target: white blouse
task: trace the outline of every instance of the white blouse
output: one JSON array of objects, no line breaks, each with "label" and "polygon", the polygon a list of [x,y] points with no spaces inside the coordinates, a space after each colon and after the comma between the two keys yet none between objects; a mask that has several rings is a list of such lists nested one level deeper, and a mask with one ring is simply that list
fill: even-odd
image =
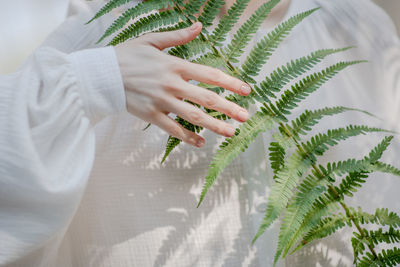
[{"label": "white blouse", "polygon": [[126,109],[124,89],[114,48],[110,47],[93,49],[96,37],[104,30],[103,23],[109,23],[110,19],[96,25],[77,27],[83,20],[92,15],[92,11],[72,17],[57,30],[23,65],[16,73],[0,76],[0,86],[1,92],[0,107],[0,265],[2,266],[45,246],[46,242],[63,231],[67,227],[77,210],[93,164],[95,149],[95,138],[93,126],[107,116],[120,113]]},{"label": "white blouse", "polygon": [[[122,266],[271,266],[279,227],[278,222],[260,238],[254,246],[249,245],[264,215],[265,205],[272,179],[266,156],[271,133],[267,133],[257,139],[255,143],[220,175],[217,185],[210,191],[201,207],[195,209],[208,167],[220,139],[208,131],[203,133],[208,141],[204,148],[198,149],[183,145],[173,153],[164,165],[160,164],[167,138],[166,134],[155,127],[142,131],[146,123],[125,113],[100,120],[107,115],[115,114],[125,109],[122,86],[113,48],[81,50],[92,47],[107,23],[103,21],[85,28],[82,24],[90,15],[86,13],[69,19],[60,27],[16,74],[0,77],[2,92],[0,111],[0,167],[0,265],[15,266],[99,267]],[[341,60],[368,59],[369,63],[349,68],[340,74],[304,102],[308,109],[326,106],[341,105],[365,109],[384,119],[380,121],[355,113],[350,113],[324,120],[317,130],[321,131],[351,123],[378,126],[399,131],[398,116],[400,109],[400,44],[393,25],[387,15],[369,0],[293,0],[286,17],[317,6],[323,7],[296,28],[277,51],[263,70],[264,75],[277,66],[320,48],[335,48],[357,45],[352,51],[329,57],[320,68]],[[348,230],[311,246],[279,264],[291,266],[352,266],[352,253]],[[400,213],[398,194],[400,179],[378,174],[373,176],[352,202],[353,206],[361,205],[367,212],[383,206]],[[343,157],[361,157],[380,140],[381,136],[374,135],[352,139],[331,150],[324,160],[334,160]],[[392,147],[385,155],[385,161],[395,164],[400,153],[400,143],[397,137]],[[95,143],[92,125],[96,124],[96,155],[89,181],[88,176],[92,165]],[[256,39],[260,39],[270,29],[260,29]]]}]

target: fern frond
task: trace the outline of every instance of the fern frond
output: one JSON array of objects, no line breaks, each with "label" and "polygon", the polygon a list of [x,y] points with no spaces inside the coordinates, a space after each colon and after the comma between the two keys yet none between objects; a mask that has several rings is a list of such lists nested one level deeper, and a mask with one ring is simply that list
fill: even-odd
[{"label": "fern frond", "polygon": [[112,11],[113,9],[123,5],[131,1],[129,0],[111,0],[105,5],[95,14],[93,18],[89,20],[86,24],[88,24],[106,14]]},{"label": "fern frond", "polygon": [[246,109],[248,109],[251,104],[255,104],[255,98],[256,96],[253,90],[248,96],[245,96],[234,94],[229,95],[226,99],[237,104],[242,107]]},{"label": "fern frond", "polygon": [[128,40],[136,37],[144,33],[158,29],[164,26],[169,26],[178,23],[182,17],[181,13],[174,10],[168,10],[163,12],[152,14],[139,20],[125,29],[115,37],[111,41],[109,44],[114,46],[118,44]]},{"label": "fern frond", "polygon": [[315,240],[324,238],[331,235],[340,229],[346,226],[346,225],[351,226],[351,220],[346,216],[340,213],[339,214],[324,218],[316,227],[309,232],[307,234],[302,241],[299,248],[300,248],[309,243]]},{"label": "fern frond", "polygon": [[[342,173],[351,172],[349,178],[344,180],[340,186],[336,189],[337,193],[329,199],[341,199],[341,196],[351,191],[355,191],[355,188],[360,180],[354,178],[359,178],[360,176],[353,176],[352,174],[357,171],[368,169],[370,165],[377,161],[382,155],[382,151],[384,151],[390,143],[391,137],[385,137],[383,141],[374,148],[373,148],[369,154],[370,158],[366,157],[362,160],[358,160],[352,159],[335,163],[328,163],[326,168],[320,167],[321,173],[315,173],[315,175],[309,175],[298,187],[299,191],[294,198],[294,200],[288,205],[279,236],[278,248],[276,256],[276,261],[284,250],[284,258],[290,249],[291,248],[287,246],[293,235],[303,222],[305,215],[312,210],[314,201],[325,191],[332,174],[337,174],[341,175]],[[366,178],[369,176],[361,176],[362,178]]]},{"label": "fern frond", "polygon": [[261,82],[259,86],[255,84],[254,89],[264,102],[270,102],[269,98],[276,98],[275,93],[278,92],[293,79],[298,77],[305,73],[320,62],[326,57],[332,54],[345,51],[352,47],[347,47],[340,49],[325,49],[316,51],[307,56],[302,57],[291,61],[285,65],[279,67],[270,74],[265,80]]},{"label": "fern frond", "polygon": [[197,38],[192,41],[184,45],[174,47],[168,51],[169,54],[175,56],[185,59],[189,59],[204,53],[210,48],[209,44],[203,40]]},{"label": "fern frond", "polygon": [[397,168],[389,164],[384,163],[377,161],[379,162],[375,162],[373,166],[373,169],[375,172],[379,172],[391,174],[396,176],[400,177],[400,169]]},{"label": "fern frond", "polygon": [[[171,136],[169,136],[166,147],[166,150],[162,159],[161,164],[164,163],[167,158],[170,154],[182,141],[179,139],[175,137]],[[178,116],[175,120],[180,124],[186,129],[196,133],[198,133],[201,131],[202,127],[195,125],[179,117]]]},{"label": "fern frond", "polygon": [[201,8],[206,1],[207,0],[191,0],[186,3],[184,7],[184,12],[188,17],[188,18],[192,20],[196,20],[195,14],[199,13]]},{"label": "fern frond", "polygon": [[383,226],[389,226],[395,228],[399,228],[400,226],[400,218],[396,213],[392,212],[391,212],[386,208],[380,208],[376,209],[375,214],[369,214],[365,212],[364,212],[359,208],[358,210],[352,209],[352,215],[353,213],[355,219],[361,224],[372,224],[370,223],[377,224]]},{"label": "fern frond", "polygon": [[368,115],[373,116],[373,115],[365,111],[357,109],[339,106],[337,107],[328,107],[312,111],[306,110],[296,119],[292,120],[290,124],[286,124],[285,127],[288,128],[295,138],[299,140],[299,135],[306,135],[310,130],[311,132],[313,126],[317,124],[321,119],[327,116],[332,116],[346,112],[351,111],[356,111],[364,113]]},{"label": "fern frond", "polygon": [[352,237],[351,240],[353,250],[354,258],[353,263],[356,264],[359,260],[359,256],[364,254],[364,253],[366,249],[367,244],[366,244],[357,238],[356,237]]},{"label": "fern frond", "polygon": [[268,111],[263,109],[249,119],[246,123],[242,124],[234,137],[228,139],[221,144],[220,148],[215,155],[213,160],[210,166],[206,179],[206,181],[201,194],[198,206],[202,203],[206,194],[209,189],[215,182],[220,172],[253,142],[259,133],[263,132],[269,129],[273,126],[273,119]]},{"label": "fern frond", "polygon": [[169,136],[166,147],[163,158],[162,157],[161,164],[163,164],[172,151],[181,143],[181,140],[175,137],[171,136]]},{"label": "fern frond", "polygon": [[361,63],[366,61],[352,61],[350,62],[341,62],[329,67],[322,71],[311,75],[305,78],[299,82],[292,86],[291,90],[286,90],[279,101],[276,102],[275,105],[270,104],[271,109],[278,114],[282,113],[287,115],[291,114],[291,110],[298,106],[296,105],[306,98],[310,94],[318,89],[326,82],[333,77],[342,70],[349,66]]},{"label": "fern frond", "polygon": [[303,183],[303,186],[300,191],[294,199],[288,206],[284,217],[282,223],[279,235],[278,243],[278,247],[274,259],[274,263],[276,263],[284,251],[285,256],[289,249],[287,246],[297,229],[299,229],[303,222],[304,218],[307,214],[312,208],[315,201],[320,197],[322,193],[326,191],[326,186],[321,184],[316,186],[320,179],[311,180],[311,175],[306,183]]},{"label": "fern frond", "polygon": [[[339,206],[336,199],[333,198],[329,195],[326,194],[319,197],[314,203],[312,209],[308,212],[303,221],[301,225],[292,236],[291,240],[288,243],[286,247],[285,255],[289,249],[296,243],[300,240],[304,238],[311,230],[316,228],[322,220],[325,217],[335,213],[339,208]],[[300,249],[302,246],[301,244],[292,251],[293,253]]]},{"label": "fern frond", "polygon": [[225,1],[223,0],[208,0],[205,6],[203,11],[199,17],[198,20],[199,21],[204,25],[204,31],[205,29],[205,28],[211,26],[213,22],[219,13],[221,8],[225,3]]},{"label": "fern frond", "polygon": [[[306,143],[301,143],[301,146],[304,151],[298,150],[289,157],[284,167],[276,175],[276,182],[272,188],[268,200],[267,212],[255,238],[256,239],[278,218],[286,206],[289,200],[294,194],[294,190],[298,184],[304,172],[308,170],[316,161],[315,154],[320,156],[332,146],[337,145],[338,141],[369,132],[379,132],[384,130],[376,128],[370,128],[366,126],[347,126],[349,127],[330,130],[325,134],[319,134],[313,137]],[[343,162],[336,168],[339,170],[349,165],[350,167],[355,166],[350,162]]]},{"label": "fern frond", "polygon": [[386,136],[388,137],[384,137],[384,139],[375,147],[371,150],[368,156],[368,160],[369,159],[371,163],[374,163],[381,159],[381,158],[383,154],[389,146],[394,137],[392,136]]},{"label": "fern frond", "polygon": [[269,149],[270,153],[269,154],[269,158],[271,163],[270,165],[275,175],[281,170],[284,165],[285,158],[286,152],[284,148],[277,142],[271,142],[270,145]]},{"label": "fern frond", "polygon": [[140,3],[134,7],[127,10],[113,22],[111,26],[109,26],[103,35],[97,43],[99,43],[109,36],[121,29],[126,25],[130,20],[153,11],[165,8],[166,9],[174,5],[174,0],[148,0]]},{"label": "fern frond", "polygon": [[377,230],[371,230],[366,232],[366,236],[365,238],[368,242],[372,244],[377,245],[381,243],[385,243],[389,244],[393,243],[400,242],[400,231],[393,229],[395,228],[390,227],[388,231],[383,231],[383,229],[381,228]]},{"label": "fern frond", "polygon": [[220,68],[218,67],[224,66],[225,62],[223,58],[222,59],[219,55],[215,55],[214,53],[208,53],[206,54],[201,56],[193,62],[195,63],[210,66],[216,68]]},{"label": "fern frond", "polygon": [[368,175],[362,172],[351,172],[353,173],[349,173],[349,175],[344,178],[340,185],[336,189],[340,195],[345,195],[351,197],[352,197],[355,192],[358,191],[358,188],[361,188],[363,183],[365,183],[367,178],[368,178]]},{"label": "fern frond", "polygon": [[400,249],[395,247],[396,248],[386,250],[382,250],[382,252],[378,254],[378,258],[374,258],[376,257],[370,253],[366,253],[368,254],[356,265],[359,267],[393,267],[398,266],[399,263],[400,265]]},{"label": "fern frond", "polygon": [[337,145],[338,142],[356,136],[374,132],[389,132],[385,130],[378,128],[370,127],[362,125],[349,125],[344,128],[330,129],[324,134],[318,134],[312,137],[309,141],[301,143],[302,148],[309,153],[312,152],[318,155],[322,155],[328,148],[328,146],[332,146]]},{"label": "fern frond", "polygon": [[258,238],[280,215],[283,211],[290,199],[294,193],[293,191],[299,182],[300,178],[303,174],[314,162],[309,156],[301,152],[295,151],[287,160],[282,168],[276,173],[275,178],[275,183],[271,190],[268,200],[267,210],[261,225],[253,241],[253,244]]},{"label": "fern frond", "polygon": [[281,1],[279,0],[272,0],[265,3],[258,8],[252,15],[239,29],[235,35],[231,43],[227,46],[226,53],[226,57],[228,61],[233,62],[238,62],[237,58],[243,53],[243,49],[247,46],[253,36],[259,28],[264,20],[265,20],[272,9],[274,7]]},{"label": "fern frond", "polygon": [[241,16],[248,5],[250,1],[251,0],[237,0],[228,11],[226,15],[221,19],[218,25],[209,38],[209,41],[215,46],[222,46],[222,42],[225,40],[227,35],[234,26],[238,21],[240,17]]},{"label": "fern frond", "polygon": [[[267,61],[269,59],[273,52],[294,27],[298,25],[299,23],[318,9],[317,8],[296,15],[290,18],[286,21],[275,27],[273,31],[271,32],[258,43],[254,47],[245,61],[242,65],[241,75],[248,78],[247,81],[250,81],[249,76],[256,77],[259,73],[262,67]],[[254,79],[252,83],[255,83]]]}]

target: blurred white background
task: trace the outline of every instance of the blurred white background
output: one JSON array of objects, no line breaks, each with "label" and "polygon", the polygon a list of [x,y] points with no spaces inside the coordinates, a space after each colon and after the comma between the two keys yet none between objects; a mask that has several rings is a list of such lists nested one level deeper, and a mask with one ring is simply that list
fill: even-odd
[{"label": "blurred white background", "polygon": [[8,73],[15,70],[32,52],[44,40],[46,36],[62,22],[66,15],[68,0],[11,0],[13,1],[0,0],[0,74]]},{"label": "blurred white background", "polygon": [[398,33],[400,33],[400,0],[374,0],[375,4],[376,3],[385,9],[386,11],[392,18],[397,27]]},{"label": "blurred white background", "polygon": [[[14,0],[10,1],[2,0],[0,4],[0,75],[14,71],[44,39],[47,35],[61,23],[66,14],[68,0]],[[396,24],[398,29],[400,29],[400,0],[375,0],[376,3],[380,5],[391,15],[393,20]]]}]

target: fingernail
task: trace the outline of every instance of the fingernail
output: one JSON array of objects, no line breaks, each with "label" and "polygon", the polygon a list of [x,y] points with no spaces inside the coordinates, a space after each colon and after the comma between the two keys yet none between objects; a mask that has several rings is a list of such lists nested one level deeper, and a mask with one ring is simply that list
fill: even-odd
[{"label": "fingernail", "polygon": [[199,139],[198,141],[197,139],[196,146],[200,148],[200,147],[204,146],[205,142],[205,140],[203,139]]},{"label": "fingernail", "polygon": [[240,91],[241,91],[242,94],[248,95],[251,91],[251,89],[249,85],[246,84],[242,86]]},{"label": "fingernail", "polygon": [[234,135],[236,130],[235,129],[232,125],[228,125],[227,127],[226,125],[225,131],[226,135],[230,137]]},{"label": "fingernail", "polygon": [[195,31],[198,30],[201,25],[201,23],[199,22],[194,23],[193,25],[191,25],[190,29],[191,31]]},{"label": "fingernail", "polygon": [[238,118],[242,121],[243,121],[243,122],[248,120],[249,115],[247,111],[241,110],[240,110],[238,114]]}]

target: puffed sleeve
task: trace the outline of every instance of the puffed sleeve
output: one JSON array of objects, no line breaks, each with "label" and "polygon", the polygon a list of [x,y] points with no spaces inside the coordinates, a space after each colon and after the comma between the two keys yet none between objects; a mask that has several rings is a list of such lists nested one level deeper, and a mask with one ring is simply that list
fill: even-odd
[{"label": "puffed sleeve", "polygon": [[39,248],[68,225],[78,206],[93,163],[95,150],[95,138],[92,126],[105,116],[118,113],[126,109],[124,90],[114,49],[110,47],[91,49],[65,54],[53,48],[43,47],[36,51],[18,72],[5,76],[0,76],[0,267],[22,257]]}]

